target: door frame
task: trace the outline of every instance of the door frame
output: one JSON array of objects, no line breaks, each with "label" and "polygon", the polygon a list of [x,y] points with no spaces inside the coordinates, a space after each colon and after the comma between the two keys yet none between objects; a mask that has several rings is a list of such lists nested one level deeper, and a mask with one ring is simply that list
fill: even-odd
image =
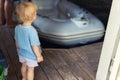
[{"label": "door frame", "polygon": [[[113,0],[112,3],[111,9],[108,21],[106,32],[104,40],[102,49],[99,63],[97,72],[96,76],[96,80],[110,80],[111,77],[112,76],[114,75],[111,75],[111,72],[114,71],[113,68],[114,65],[115,67],[114,61],[115,63],[114,59],[116,58],[116,53],[119,52],[120,54],[120,50],[118,50],[119,48],[117,47],[119,47],[118,43],[119,45],[120,35],[120,0]],[[115,80],[115,76],[114,79],[112,78],[111,80]],[[117,73],[116,74],[117,76]]]}]

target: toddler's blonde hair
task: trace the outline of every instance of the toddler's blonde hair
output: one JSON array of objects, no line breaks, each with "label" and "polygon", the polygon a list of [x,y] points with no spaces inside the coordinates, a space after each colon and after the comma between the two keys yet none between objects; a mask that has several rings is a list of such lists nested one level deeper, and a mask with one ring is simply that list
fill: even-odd
[{"label": "toddler's blonde hair", "polygon": [[30,2],[25,2],[21,3],[18,7],[17,5],[16,11],[19,19],[21,21],[19,22],[32,21],[36,19],[36,17],[37,7],[34,3]]}]

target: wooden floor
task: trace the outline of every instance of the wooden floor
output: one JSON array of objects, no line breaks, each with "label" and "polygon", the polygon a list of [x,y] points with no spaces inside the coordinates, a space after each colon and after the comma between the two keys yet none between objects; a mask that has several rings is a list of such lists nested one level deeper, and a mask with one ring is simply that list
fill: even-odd
[{"label": "wooden floor", "polygon": [[[35,80],[95,80],[95,76],[98,64],[99,59],[102,46],[102,42],[96,42],[98,43],[94,43],[87,45],[81,46],[67,49],[61,48],[43,48],[43,55],[45,60],[41,64],[40,62],[39,67],[35,68]],[[15,45],[13,37],[13,29],[8,29],[8,28],[4,26],[0,26],[0,47],[4,53],[7,59],[7,61],[9,65],[9,70],[8,75],[6,79],[7,80],[21,80],[20,68],[21,64],[18,61],[18,57],[16,51]]]}]

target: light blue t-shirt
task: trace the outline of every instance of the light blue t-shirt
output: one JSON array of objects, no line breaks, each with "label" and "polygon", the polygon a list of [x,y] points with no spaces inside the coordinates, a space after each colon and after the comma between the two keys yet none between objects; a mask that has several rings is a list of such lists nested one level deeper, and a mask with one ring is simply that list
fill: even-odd
[{"label": "light blue t-shirt", "polygon": [[24,57],[30,59],[36,60],[36,56],[34,52],[33,51],[32,46],[37,46],[38,45],[39,47],[40,43],[37,32],[33,26],[27,26],[25,27],[21,25],[17,25],[15,29],[15,40],[18,45],[18,50],[19,48],[18,55],[19,55]]}]

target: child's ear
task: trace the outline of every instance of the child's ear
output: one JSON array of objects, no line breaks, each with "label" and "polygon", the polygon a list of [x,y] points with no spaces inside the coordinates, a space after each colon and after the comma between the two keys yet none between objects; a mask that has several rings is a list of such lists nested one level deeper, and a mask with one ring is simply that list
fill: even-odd
[{"label": "child's ear", "polygon": [[33,19],[35,20],[37,16],[35,15]]}]

